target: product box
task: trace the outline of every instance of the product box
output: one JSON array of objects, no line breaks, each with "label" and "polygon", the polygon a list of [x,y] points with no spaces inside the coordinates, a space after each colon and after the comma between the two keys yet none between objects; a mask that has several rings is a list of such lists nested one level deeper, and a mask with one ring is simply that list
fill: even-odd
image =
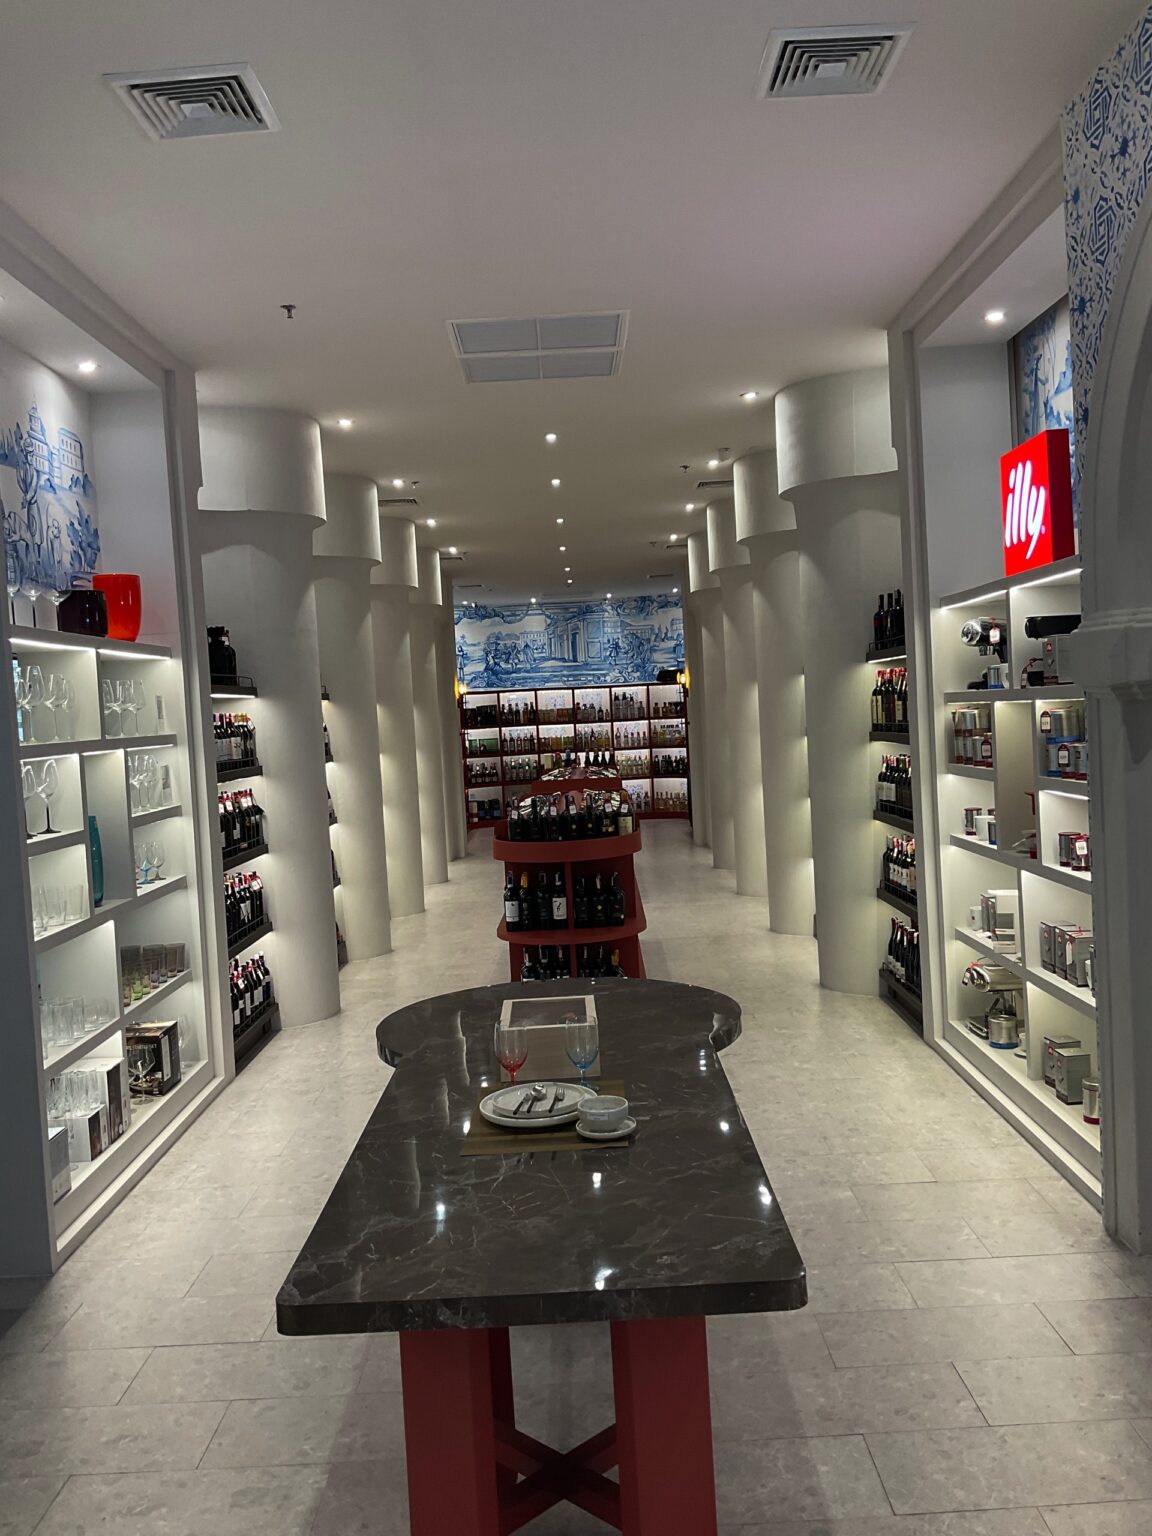
[{"label": "product box", "polygon": [[152,1022],[126,1029],[125,1034],[131,1090],[138,1095],[163,1096],[181,1081],[181,1068],[178,1020],[163,1022]]},{"label": "product box", "polygon": [[995,945],[1017,947],[1019,895],[1015,888],[1007,889],[992,889],[981,894],[982,929],[990,935]]},{"label": "product box", "polygon": [[73,1163],[85,1163],[95,1161],[109,1145],[107,1111],[103,1105],[85,1114],[69,1116],[63,1121],[67,1129],[69,1161]]},{"label": "product box", "polygon": [[58,1201],[71,1190],[69,1143],[69,1135],[67,1126],[63,1124],[53,1124],[48,1127],[48,1136],[49,1158],[53,1200]]},{"label": "product box", "polygon": [[1077,925],[1072,920],[1064,920],[1058,923],[1040,922],[1040,956],[1042,969],[1054,973],[1056,969],[1056,935],[1058,930],[1066,931],[1075,929]]},{"label": "product box", "polygon": [[1091,1058],[1089,1052],[1069,1047],[1061,1047],[1054,1051],[1054,1074],[1053,1083],[1058,1099],[1065,1104],[1083,1103],[1083,1082],[1091,1077]]},{"label": "product box", "polygon": [[1060,1049],[1079,1049],[1082,1043],[1079,1038],[1068,1035],[1050,1035],[1043,1036],[1043,1080],[1048,1087],[1055,1087],[1055,1052]]},{"label": "product box", "polygon": [[107,1112],[109,1138],[113,1143],[128,1129],[131,1121],[131,1107],[127,1061],[123,1056],[85,1057],[83,1069],[99,1076],[99,1090]]},{"label": "product box", "polygon": [[1077,933],[1067,933],[1065,947],[1065,976],[1068,981],[1078,986],[1089,987],[1091,980],[1091,964],[1094,953],[1093,933],[1089,930],[1080,929]]}]

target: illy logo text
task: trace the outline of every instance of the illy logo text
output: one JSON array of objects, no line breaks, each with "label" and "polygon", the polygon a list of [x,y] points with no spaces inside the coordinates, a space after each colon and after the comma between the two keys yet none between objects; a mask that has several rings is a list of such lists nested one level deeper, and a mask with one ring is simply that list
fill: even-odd
[{"label": "illy logo text", "polygon": [[1045,515],[1047,504],[1047,492],[1043,486],[1035,484],[1033,462],[1030,457],[1009,472],[1009,492],[1004,511],[1004,540],[1006,549],[1029,541],[1024,558],[1029,562],[1034,555],[1038,541],[1045,528]]}]

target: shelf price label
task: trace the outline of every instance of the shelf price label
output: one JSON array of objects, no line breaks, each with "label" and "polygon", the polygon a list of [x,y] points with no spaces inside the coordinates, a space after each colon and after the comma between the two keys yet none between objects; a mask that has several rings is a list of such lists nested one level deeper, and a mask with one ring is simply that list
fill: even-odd
[{"label": "shelf price label", "polygon": [[1044,430],[1000,459],[1005,575],[1013,576],[1035,570],[1076,554],[1068,430]]}]

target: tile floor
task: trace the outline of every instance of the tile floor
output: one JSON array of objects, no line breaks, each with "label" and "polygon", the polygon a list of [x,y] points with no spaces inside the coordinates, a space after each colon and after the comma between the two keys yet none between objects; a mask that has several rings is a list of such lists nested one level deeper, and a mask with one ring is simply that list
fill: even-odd
[{"label": "tile floor", "polygon": [[[649,974],[716,986],[741,1000],[746,1030],[724,1060],[810,1270],[810,1307],[794,1315],[725,1319],[711,1328],[719,1499],[723,1536],[1150,1536],[1152,1517],[1152,1263],[1131,1260],[1104,1239],[1095,1213],[880,1002],[819,991],[812,941],[769,935],[762,902],[739,898],[677,823],[648,824],[640,871],[651,931],[644,947]],[[273,1295],[388,1076],[374,1054],[373,1025],[386,1010],[434,990],[505,979],[505,954],[495,939],[499,884],[483,834],[423,915],[397,923],[395,954],[344,971],[345,1010],[336,1020],[286,1033],[264,1052],[44,1289],[0,1288],[0,1536],[403,1536],[407,1530],[397,1352],[392,1337],[279,1340],[273,1322]],[[521,1422],[553,1443],[572,1443],[611,1418],[600,1329],[520,1330],[515,1339]],[[528,1528],[536,1536],[587,1536],[607,1528],[578,1512],[553,1511]]]}]

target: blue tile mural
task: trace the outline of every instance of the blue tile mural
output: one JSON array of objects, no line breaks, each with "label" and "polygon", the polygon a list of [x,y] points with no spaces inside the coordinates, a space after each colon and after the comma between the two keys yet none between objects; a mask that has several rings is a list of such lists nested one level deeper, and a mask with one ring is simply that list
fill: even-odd
[{"label": "blue tile mural", "polygon": [[460,680],[473,690],[607,685],[648,682],[661,670],[684,668],[683,613],[678,599],[665,594],[594,603],[478,604],[455,608],[457,667]]},{"label": "blue tile mural", "polygon": [[1036,319],[1013,339],[1014,369],[1016,385],[1019,440],[1023,442],[1045,430],[1064,429],[1069,430],[1074,494],[1077,486],[1076,444],[1073,393],[1072,350],[1069,301],[1064,299]]},{"label": "blue tile mural", "polygon": [[[65,590],[95,569],[100,548],[96,519],[95,488],[87,467],[83,440],[73,421],[55,420],[47,422],[33,399],[19,420],[6,424],[0,416],[0,518],[3,528],[7,579],[25,588]],[[9,405],[0,393],[0,407]]]},{"label": "blue tile mural", "polygon": [[1063,116],[1064,166],[1076,425],[1082,463],[1089,439],[1092,389],[1097,369],[1103,332],[1128,240],[1152,178],[1152,6],[1119,43],[1082,92],[1066,108]]}]

